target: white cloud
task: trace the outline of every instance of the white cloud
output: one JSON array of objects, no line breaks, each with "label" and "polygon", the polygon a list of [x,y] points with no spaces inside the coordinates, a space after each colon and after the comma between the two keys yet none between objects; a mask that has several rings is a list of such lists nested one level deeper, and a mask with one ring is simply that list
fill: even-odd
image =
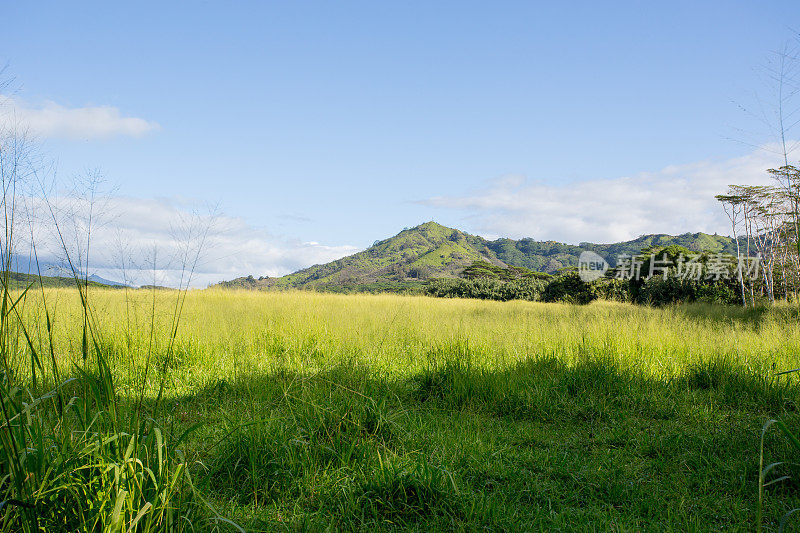
[{"label": "white cloud", "polygon": [[124,116],[118,108],[110,106],[90,106],[69,108],[49,100],[36,107],[20,99],[0,96],[0,129],[12,126],[23,130],[37,137],[50,138],[63,138],[75,140],[104,139],[120,136],[139,137],[161,128],[157,123],[140,118]]},{"label": "white cloud", "polygon": [[[172,199],[139,199],[127,197],[105,197],[95,200],[89,267],[88,272],[115,281],[127,280],[135,285],[156,283],[161,285],[178,286],[182,277],[192,268],[196,250],[200,247],[200,254],[192,276],[192,286],[203,287],[208,284],[247,275],[262,276],[280,276],[314,264],[327,262],[357,252],[354,246],[330,246],[273,235],[266,230],[255,227],[238,217],[197,215],[191,207]],[[89,206],[85,201],[60,197],[51,200],[71,258],[75,261],[85,253],[86,221]],[[34,225],[40,263],[64,266],[64,252],[53,230],[52,216],[46,204],[40,200],[28,202]]]},{"label": "white cloud", "polygon": [[783,162],[773,153],[766,150],[758,150],[745,156],[722,161],[707,161],[671,166],[655,172],[644,172],[636,176],[607,179],[594,179],[555,185],[529,180],[522,176],[513,175],[490,181],[485,188],[463,196],[434,197],[421,201],[426,205],[455,210],[463,214],[474,231],[489,237],[530,237],[540,240],[555,240],[568,243],[591,242],[605,243],[633,239],[642,234],[657,233],[678,234],[688,232],[730,233],[729,223],[714,196],[725,192],[729,184],[767,184],[771,180],[765,169],[779,167]]}]

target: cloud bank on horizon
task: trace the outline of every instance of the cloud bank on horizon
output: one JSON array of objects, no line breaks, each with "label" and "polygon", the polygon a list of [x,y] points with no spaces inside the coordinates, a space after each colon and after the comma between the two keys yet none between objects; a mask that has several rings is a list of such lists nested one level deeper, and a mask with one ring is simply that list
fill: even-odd
[{"label": "cloud bank on horizon", "polygon": [[[280,276],[314,264],[327,262],[355,252],[357,248],[350,246],[330,246],[273,235],[267,230],[250,225],[242,218],[200,212],[191,204],[174,199],[142,199],[114,196],[94,197],[91,207],[87,198],[60,196],[47,200],[27,199],[23,226],[32,221],[30,229],[23,227],[19,234],[35,235],[38,261],[47,267],[43,273],[53,275],[69,274],[68,255],[76,270],[135,286],[149,284],[177,287],[182,286],[203,287],[216,282],[245,275]],[[88,269],[85,259],[89,212],[93,212]],[[20,247],[26,254],[29,249],[30,239]],[[56,233],[54,221],[58,222],[60,234]]]},{"label": "cloud bank on horizon", "polygon": [[[60,193],[43,200],[38,194],[23,199],[25,213],[17,222],[26,227],[19,234],[29,236],[18,240],[20,255],[17,262],[21,270],[33,270],[30,243],[35,240],[37,259],[49,275],[69,275],[68,256],[78,270],[134,285],[153,284],[175,287],[185,283],[191,273],[191,286],[198,287],[244,275],[280,276],[317,263],[324,263],[358,251],[355,247],[346,245],[331,246],[275,235],[265,229],[250,225],[243,218],[221,215],[199,214],[195,205],[175,199],[141,198],[107,195],[96,196],[89,206],[87,196]],[[21,99],[0,95],[0,133],[35,138],[55,138],[71,140],[100,140],[115,137],[140,137],[160,129],[159,123],[125,115],[113,106],[66,107],[50,101],[35,107]],[[87,268],[85,243],[91,226],[91,242]],[[86,218],[91,211],[93,220],[90,226]]]},{"label": "cloud bank on horizon", "polygon": [[511,175],[489,181],[485,187],[464,195],[431,197],[420,201],[424,205],[458,212],[474,231],[487,237],[531,238],[572,243],[589,242],[606,243],[630,240],[644,234],[660,233],[675,234],[698,232],[731,234],[730,224],[714,195],[725,193],[729,184],[766,185],[773,181],[765,170],[781,166],[783,161],[774,148],[767,146],[740,157],[719,161],[708,160],[667,167],[655,172],[643,172],[635,176],[603,179],[592,179],[555,185],[530,180],[523,176]]}]

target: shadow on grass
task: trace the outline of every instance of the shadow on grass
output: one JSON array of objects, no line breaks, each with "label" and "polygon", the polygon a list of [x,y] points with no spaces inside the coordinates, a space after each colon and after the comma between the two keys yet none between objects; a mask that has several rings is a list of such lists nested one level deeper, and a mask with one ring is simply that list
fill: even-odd
[{"label": "shadow on grass", "polygon": [[[285,370],[213,382],[186,396],[170,398],[169,422],[185,428],[199,421],[213,427],[191,438],[203,465],[195,475],[201,491],[231,509],[252,509],[248,529],[273,529],[288,526],[315,529],[331,523],[335,529],[348,530],[403,527],[431,529],[437,524],[464,524],[491,523],[498,510],[485,507],[472,491],[476,473],[424,451],[418,435],[426,433],[420,419],[432,413],[444,422],[472,413],[496,420],[498,424],[534,423],[554,427],[621,427],[619,439],[610,436],[592,446],[626,446],[638,421],[679,425],[690,419],[700,405],[719,412],[741,411],[766,417],[793,410],[800,388],[787,378],[766,377],[721,360],[689,368],[684,374],[667,382],[645,377],[602,360],[588,360],[572,367],[552,358],[530,359],[505,369],[490,370],[477,365],[468,349],[456,347],[437,354],[427,370],[397,379],[376,375],[370,368],[346,364],[310,375]],[[701,428],[698,434],[666,435],[654,444],[641,444],[642,455],[676,454],[692,441],[699,447],[709,440]],[[563,472],[565,481],[575,475],[568,469]],[[543,453],[554,444],[539,445]],[[443,440],[445,449],[457,443]],[[600,490],[594,497],[605,498]]]},{"label": "shadow on grass", "polygon": [[679,378],[666,381],[642,376],[628,370],[622,370],[609,361],[591,359],[570,368],[557,360],[546,358],[522,362],[507,370],[489,371],[461,360],[449,360],[417,377],[412,397],[421,402],[433,401],[446,408],[461,409],[468,408],[518,419],[549,421],[561,419],[587,420],[612,419],[633,416],[655,419],[673,419],[697,402],[705,402],[722,409],[746,409],[772,415],[785,410],[795,411],[795,400],[800,389],[793,380],[783,377],[765,376],[748,369],[720,360],[690,367]]},{"label": "shadow on grass", "polygon": [[726,325],[735,324],[745,325],[750,327],[757,328],[770,317],[789,322],[796,322],[800,317],[800,313],[796,306],[780,305],[773,307],[762,305],[755,307],[748,307],[701,303],[693,303],[689,304],[676,304],[669,307],[676,312],[692,320],[705,323],[714,322]]}]

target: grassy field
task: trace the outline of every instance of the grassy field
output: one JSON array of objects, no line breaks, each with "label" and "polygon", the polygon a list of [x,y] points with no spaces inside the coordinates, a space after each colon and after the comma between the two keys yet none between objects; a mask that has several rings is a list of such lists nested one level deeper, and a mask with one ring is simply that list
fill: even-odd
[{"label": "grassy field", "polygon": [[[799,366],[800,327],[796,307],[748,310],[697,305],[657,309],[599,301],[587,306],[299,292],[271,293],[210,290],[188,292],[173,351],[166,352],[178,292],[89,290],[89,301],[97,326],[97,347],[104,352],[115,381],[121,420],[132,419],[144,381],[146,404],[158,396],[160,369],[166,369],[165,408],[155,412],[159,423],[172,436],[191,430],[179,444],[199,494],[221,514],[251,532],[284,529],[337,530],[596,530],[631,531],[754,530],[756,525],[761,427],[774,416],[797,428],[798,387],[794,375],[775,377],[774,373]],[[48,289],[45,294],[53,314],[52,345],[64,374],[79,375],[85,350],[81,342],[82,308],[75,289]],[[775,530],[782,514],[800,504],[798,480],[790,479],[767,489],[763,524]],[[39,295],[30,294],[22,307],[36,343],[46,353],[47,330]],[[791,459],[787,441],[771,430],[765,441],[765,461]],[[16,373],[28,372],[21,357]]]}]

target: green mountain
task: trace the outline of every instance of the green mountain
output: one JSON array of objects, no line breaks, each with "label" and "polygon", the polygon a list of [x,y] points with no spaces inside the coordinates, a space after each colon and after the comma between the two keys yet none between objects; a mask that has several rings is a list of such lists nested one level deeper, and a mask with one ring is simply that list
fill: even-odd
[{"label": "green mountain", "polygon": [[[60,276],[40,276],[36,274],[15,272],[8,272],[10,288],[15,289],[24,289],[30,287],[35,290],[43,286],[47,288],[73,287],[77,286],[74,277]],[[95,275],[89,276],[88,287],[109,288],[124,288],[123,284],[107,280]],[[82,279],[80,283],[85,283]]]},{"label": "green mountain", "polygon": [[547,273],[555,273],[564,268],[576,266],[581,252],[591,250],[602,256],[613,266],[620,254],[635,254],[652,246],[681,245],[691,250],[717,252],[735,253],[735,242],[729,237],[699,233],[689,233],[677,236],[659,234],[643,236],[631,241],[611,244],[584,243],[573,245],[550,241],[499,239],[492,241],[432,222],[427,222],[382,241],[378,241],[362,252],[322,265],[316,265],[279,278],[249,276],[219,283],[223,288],[314,288],[322,290],[400,290],[417,286],[426,279],[436,277],[458,277],[463,270],[479,259],[500,267],[515,266]]}]

